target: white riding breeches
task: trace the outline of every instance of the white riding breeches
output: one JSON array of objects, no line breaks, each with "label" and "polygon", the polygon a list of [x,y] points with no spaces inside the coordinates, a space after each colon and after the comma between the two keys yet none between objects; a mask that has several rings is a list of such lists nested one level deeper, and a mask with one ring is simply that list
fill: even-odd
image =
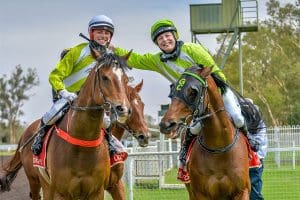
[{"label": "white riding breeches", "polygon": [[69,104],[68,100],[62,98],[58,100],[51,106],[50,110],[45,113],[42,118],[43,122],[47,125],[51,125],[55,123],[59,118],[63,116],[63,108],[67,106],[67,104]]},{"label": "white riding breeches", "polygon": [[222,96],[225,108],[225,109],[229,114],[232,119],[234,124],[237,127],[235,128],[240,128],[244,126],[245,122],[243,115],[242,116],[241,108],[236,96],[235,95],[231,90],[230,88],[226,88],[226,91]]}]

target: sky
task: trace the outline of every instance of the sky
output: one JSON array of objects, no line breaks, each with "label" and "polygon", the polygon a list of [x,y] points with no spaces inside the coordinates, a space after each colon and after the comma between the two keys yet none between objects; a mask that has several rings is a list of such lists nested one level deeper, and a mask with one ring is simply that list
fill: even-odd
[{"label": "sky", "polygon": [[[26,114],[20,119],[27,123],[39,118],[50,108],[52,103],[51,88],[48,79],[48,75],[54,68],[59,59],[60,52],[65,48],[71,47],[86,41],[78,36],[80,32],[88,36],[87,29],[88,22],[93,16],[104,14],[112,18],[115,24],[115,32],[112,40],[112,44],[126,49],[132,49],[137,52],[142,53],[150,52],[155,53],[160,51],[150,39],[150,27],[157,20],[163,18],[167,18],[173,21],[176,25],[180,35],[180,39],[187,42],[191,42],[189,4],[210,3],[217,3],[221,0],[122,0],[88,0],[84,1],[80,0],[9,0],[11,1],[0,0],[0,78],[5,74],[9,76],[19,63],[23,68],[36,68],[40,84],[27,93],[31,95],[29,101],[24,102],[22,109]],[[160,75],[154,72],[132,69],[129,74],[136,80],[132,83],[137,85],[143,78],[144,82],[143,90],[140,93],[145,105],[145,113],[150,115],[157,119],[157,114],[161,104],[166,104],[170,102],[167,96],[169,92],[169,82]],[[202,44],[214,54],[218,48],[215,40],[215,36],[207,35],[203,35],[199,37]],[[265,0],[259,0],[258,7],[259,19],[266,17]]]}]

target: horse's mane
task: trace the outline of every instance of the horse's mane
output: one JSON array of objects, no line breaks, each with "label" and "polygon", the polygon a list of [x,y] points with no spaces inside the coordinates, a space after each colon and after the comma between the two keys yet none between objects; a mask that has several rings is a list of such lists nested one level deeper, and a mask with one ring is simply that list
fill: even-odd
[{"label": "horse's mane", "polygon": [[131,69],[127,64],[125,58],[122,57],[117,55],[117,54],[109,52],[107,52],[97,59],[98,63],[99,64],[103,64],[105,66],[109,66],[114,62],[119,63],[119,67],[125,72],[129,70],[127,69]]},{"label": "horse's mane", "polygon": [[216,74],[215,73],[211,73],[211,75],[215,82],[217,86],[217,87],[221,89],[221,93],[224,94],[228,87],[231,88],[227,83]]},{"label": "horse's mane", "polygon": [[243,115],[246,121],[247,126],[248,130],[251,134],[253,134],[257,133],[258,126],[262,119],[261,113],[259,111],[255,106],[255,105],[247,100],[236,90],[228,84],[216,74],[211,74],[216,84],[221,90],[222,94],[226,92],[227,88],[230,88],[237,98],[239,103],[241,106],[242,115]]}]

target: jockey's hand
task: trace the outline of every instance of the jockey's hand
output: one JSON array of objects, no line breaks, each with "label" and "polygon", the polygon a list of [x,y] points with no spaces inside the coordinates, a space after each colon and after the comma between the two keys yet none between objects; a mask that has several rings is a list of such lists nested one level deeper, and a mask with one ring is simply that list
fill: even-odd
[{"label": "jockey's hand", "polygon": [[111,122],[110,117],[105,111],[103,118],[103,124],[106,129],[110,127],[111,126]]},{"label": "jockey's hand", "polygon": [[96,51],[98,51],[101,55],[105,53],[106,53],[106,48],[105,46],[100,44],[93,40],[92,39],[89,43],[90,48],[91,48]]},{"label": "jockey's hand", "polygon": [[61,97],[69,101],[72,101],[78,96],[74,93],[66,91],[68,90],[62,89],[64,90],[60,90],[59,93]]}]

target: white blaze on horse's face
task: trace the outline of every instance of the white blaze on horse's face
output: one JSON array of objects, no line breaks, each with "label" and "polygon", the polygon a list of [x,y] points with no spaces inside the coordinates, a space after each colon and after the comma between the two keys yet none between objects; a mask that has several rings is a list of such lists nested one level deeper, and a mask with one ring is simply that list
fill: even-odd
[{"label": "white blaze on horse's face", "polygon": [[136,99],[134,99],[134,104],[137,105],[138,105],[138,100]]},{"label": "white blaze on horse's face", "polygon": [[119,67],[114,67],[113,70],[113,72],[117,77],[120,82],[122,81],[122,77],[123,73],[122,69]]}]

